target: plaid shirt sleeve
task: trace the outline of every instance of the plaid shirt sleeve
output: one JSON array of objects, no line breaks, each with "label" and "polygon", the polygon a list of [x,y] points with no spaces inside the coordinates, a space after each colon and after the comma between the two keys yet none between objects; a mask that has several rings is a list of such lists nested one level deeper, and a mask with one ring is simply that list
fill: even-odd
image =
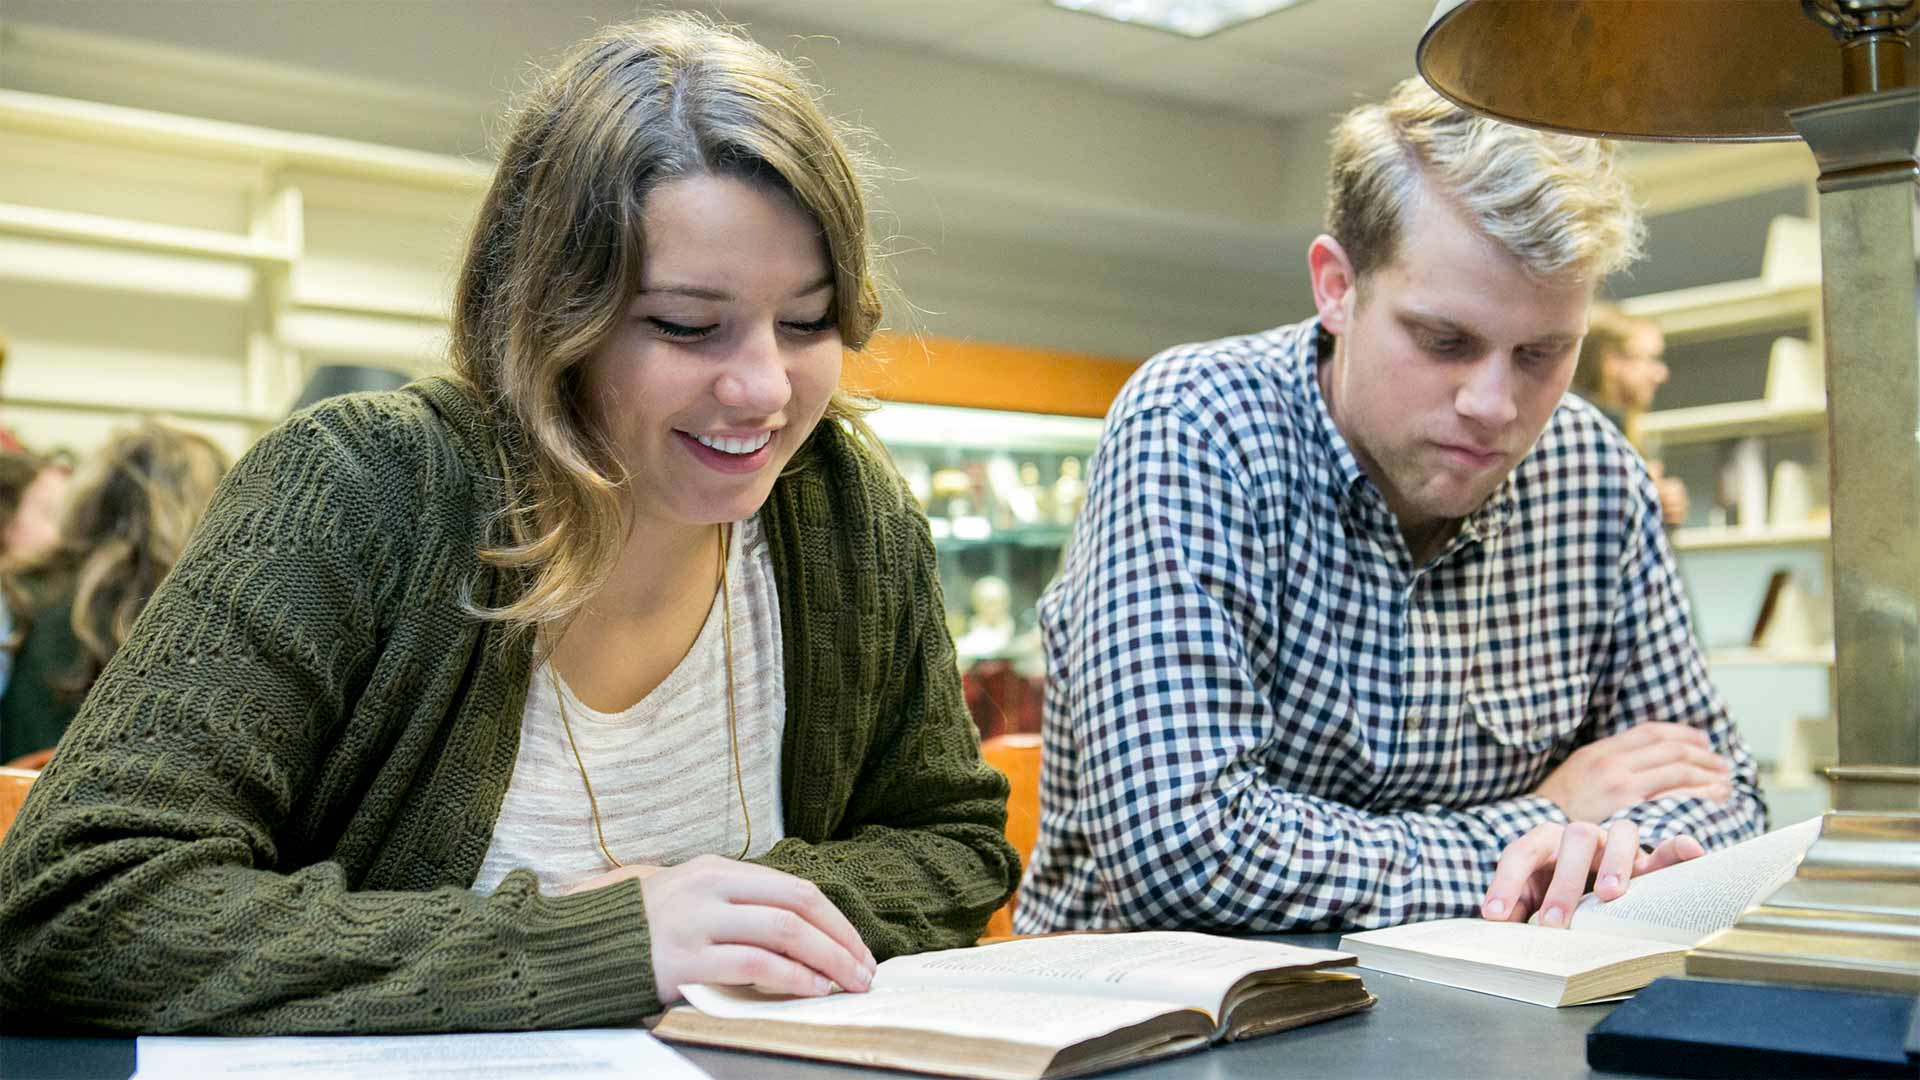
[{"label": "plaid shirt sleeve", "polygon": [[1533,796],[1496,799],[1458,810],[1435,805],[1378,814],[1293,790],[1277,780],[1281,757],[1315,770],[1364,769],[1341,755],[1321,733],[1352,724],[1335,704],[1307,715],[1280,715],[1256,671],[1280,669],[1299,679],[1325,679],[1330,671],[1314,657],[1288,655],[1304,644],[1274,635],[1285,556],[1265,549],[1261,516],[1304,510],[1262,504],[1245,478],[1248,460],[1171,407],[1118,416],[1094,468],[1088,506],[1055,609],[1062,622],[1049,628],[1048,782],[1043,794],[1043,831],[1083,837],[1105,912],[1063,911],[1068,899],[1043,887],[1022,895],[1022,929],[1106,921],[1136,926],[1218,927],[1262,931],[1351,925],[1374,926],[1474,912],[1501,849],[1540,822],[1566,820],[1552,804]]},{"label": "plaid shirt sleeve", "polygon": [[1711,850],[1758,835],[1764,828],[1765,807],[1758,788],[1756,763],[1737,734],[1723,702],[1713,686],[1691,628],[1686,602],[1662,523],[1657,494],[1643,468],[1639,470],[1633,539],[1622,555],[1623,600],[1615,617],[1614,650],[1609,664],[1618,677],[1618,694],[1593,735],[1596,739],[1618,734],[1641,722],[1660,720],[1688,723],[1706,730],[1715,751],[1731,759],[1733,795],[1726,803],[1699,798],[1661,798],[1626,809],[1608,820],[1632,820],[1639,825],[1643,842],[1654,843],[1675,836],[1691,836]]}]

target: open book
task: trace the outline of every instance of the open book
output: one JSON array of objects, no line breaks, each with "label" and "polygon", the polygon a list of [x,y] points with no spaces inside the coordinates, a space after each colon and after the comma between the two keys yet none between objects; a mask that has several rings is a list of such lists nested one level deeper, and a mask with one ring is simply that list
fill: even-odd
[{"label": "open book", "polygon": [[1543,1005],[1564,1006],[1618,997],[1663,976],[1681,973],[1687,951],[1707,936],[1734,923],[1746,909],[1789,881],[1820,830],[1821,818],[1814,818],[1630,881],[1627,893],[1607,903],[1588,893],[1576,907],[1567,929],[1469,919],[1441,920],[1344,935],[1339,946],[1356,954],[1362,967]]},{"label": "open book", "polygon": [[940,1074],[1024,1080],[1078,1075],[1205,1048],[1214,1041],[1251,1038],[1364,1009],[1374,1002],[1357,976],[1326,970],[1355,962],[1345,953],[1187,932],[1052,935],[895,958],[881,963],[870,992],[814,998],[777,997],[742,989],[699,985],[682,987],[689,1004],[669,1010],[653,1030],[664,1039]]}]

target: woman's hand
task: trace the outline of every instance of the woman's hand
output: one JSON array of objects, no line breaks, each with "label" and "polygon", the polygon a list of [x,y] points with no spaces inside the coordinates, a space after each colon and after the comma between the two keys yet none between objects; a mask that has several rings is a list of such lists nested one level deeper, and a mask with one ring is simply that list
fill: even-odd
[{"label": "woman's hand", "polygon": [[847,919],[811,882],[767,867],[707,854],[675,867],[629,866],[598,876],[578,888],[598,887],[631,877],[640,879],[651,936],[652,961],[659,1000],[664,1005],[681,999],[680,986],[695,983],[752,986],[766,992],[807,996],[824,995],[835,987],[862,992],[870,986],[876,959]]},{"label": "woman's hand", "polygon": [[667,868],[650,864],[627,864],[613,870],[602,873],[568,888],[562,891],[561,895],[569,895],[603,887],[631,878],[643,880]]}]

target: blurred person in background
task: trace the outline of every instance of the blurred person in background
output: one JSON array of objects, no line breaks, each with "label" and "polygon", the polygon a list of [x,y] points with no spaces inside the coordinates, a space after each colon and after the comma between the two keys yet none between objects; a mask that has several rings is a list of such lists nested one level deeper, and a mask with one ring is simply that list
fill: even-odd
[{"label": "blurred person in background", "polygon": [[79,475],[56,532],[31,534],[47,541],[37,552],[12,562],[0,579],[0,590],[15,618],[19,643],[11,678],[0,700],[0,762],[53,748],[108,660],[128,638],[137,615],[181,553],[226,468],[225,454],[206,438],[154,421],[117,433]]},{"label": "blurred person in background", "polygon": [[[58,519],[67,488],[70,469],[64,461],[16,450],[0,450],[0,574],[11,566],[33,558],[51,547],[57,537]],[[11,609],[0,591],[0,696],[5,693],[19,641]],[[9,759],[0,755],[0,763]]]},{"label": "blurred person in background", "polygon": [[[1667,382],[1670,372],[1664,360],[1665,340],[1660,328],[1650,320],[1629,316],[1613,305],[1596,303],[1591,310],[1589,329],[1578,358],[1572,389],[1614,423],[1644,458],[1646,449],[1640,430],[1640,419],[1650,410],[1658,389]],[[1665,476],[1661,461],[1645,458],[1661,502],[1663,520],[1668,527],[1683,524],[1690,506],[1686,485],[1679,478]]]},{"label": "blurred person in background", "polygon": [[[12,430],[0,424],[0,453],[17,453],[26,452],[26,446]],[[8,355],[9,345],[4,335],[0,335],[0,371],[4,371]]]}]

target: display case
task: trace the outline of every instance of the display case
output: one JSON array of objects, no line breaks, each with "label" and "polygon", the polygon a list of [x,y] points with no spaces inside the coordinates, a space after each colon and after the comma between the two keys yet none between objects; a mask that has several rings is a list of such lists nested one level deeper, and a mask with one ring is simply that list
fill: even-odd
[{"label": "display case", "polygon": [[1036,611],[1038,598],[1059,572],[1086,494],[1086,468],[1100,435],[1101,421],[1089,418],[888,402],[867,418],[926,512],[938,555],[948,626],[953,635],[971,709],[983,735],[1039,731],[1044,670]]}]

